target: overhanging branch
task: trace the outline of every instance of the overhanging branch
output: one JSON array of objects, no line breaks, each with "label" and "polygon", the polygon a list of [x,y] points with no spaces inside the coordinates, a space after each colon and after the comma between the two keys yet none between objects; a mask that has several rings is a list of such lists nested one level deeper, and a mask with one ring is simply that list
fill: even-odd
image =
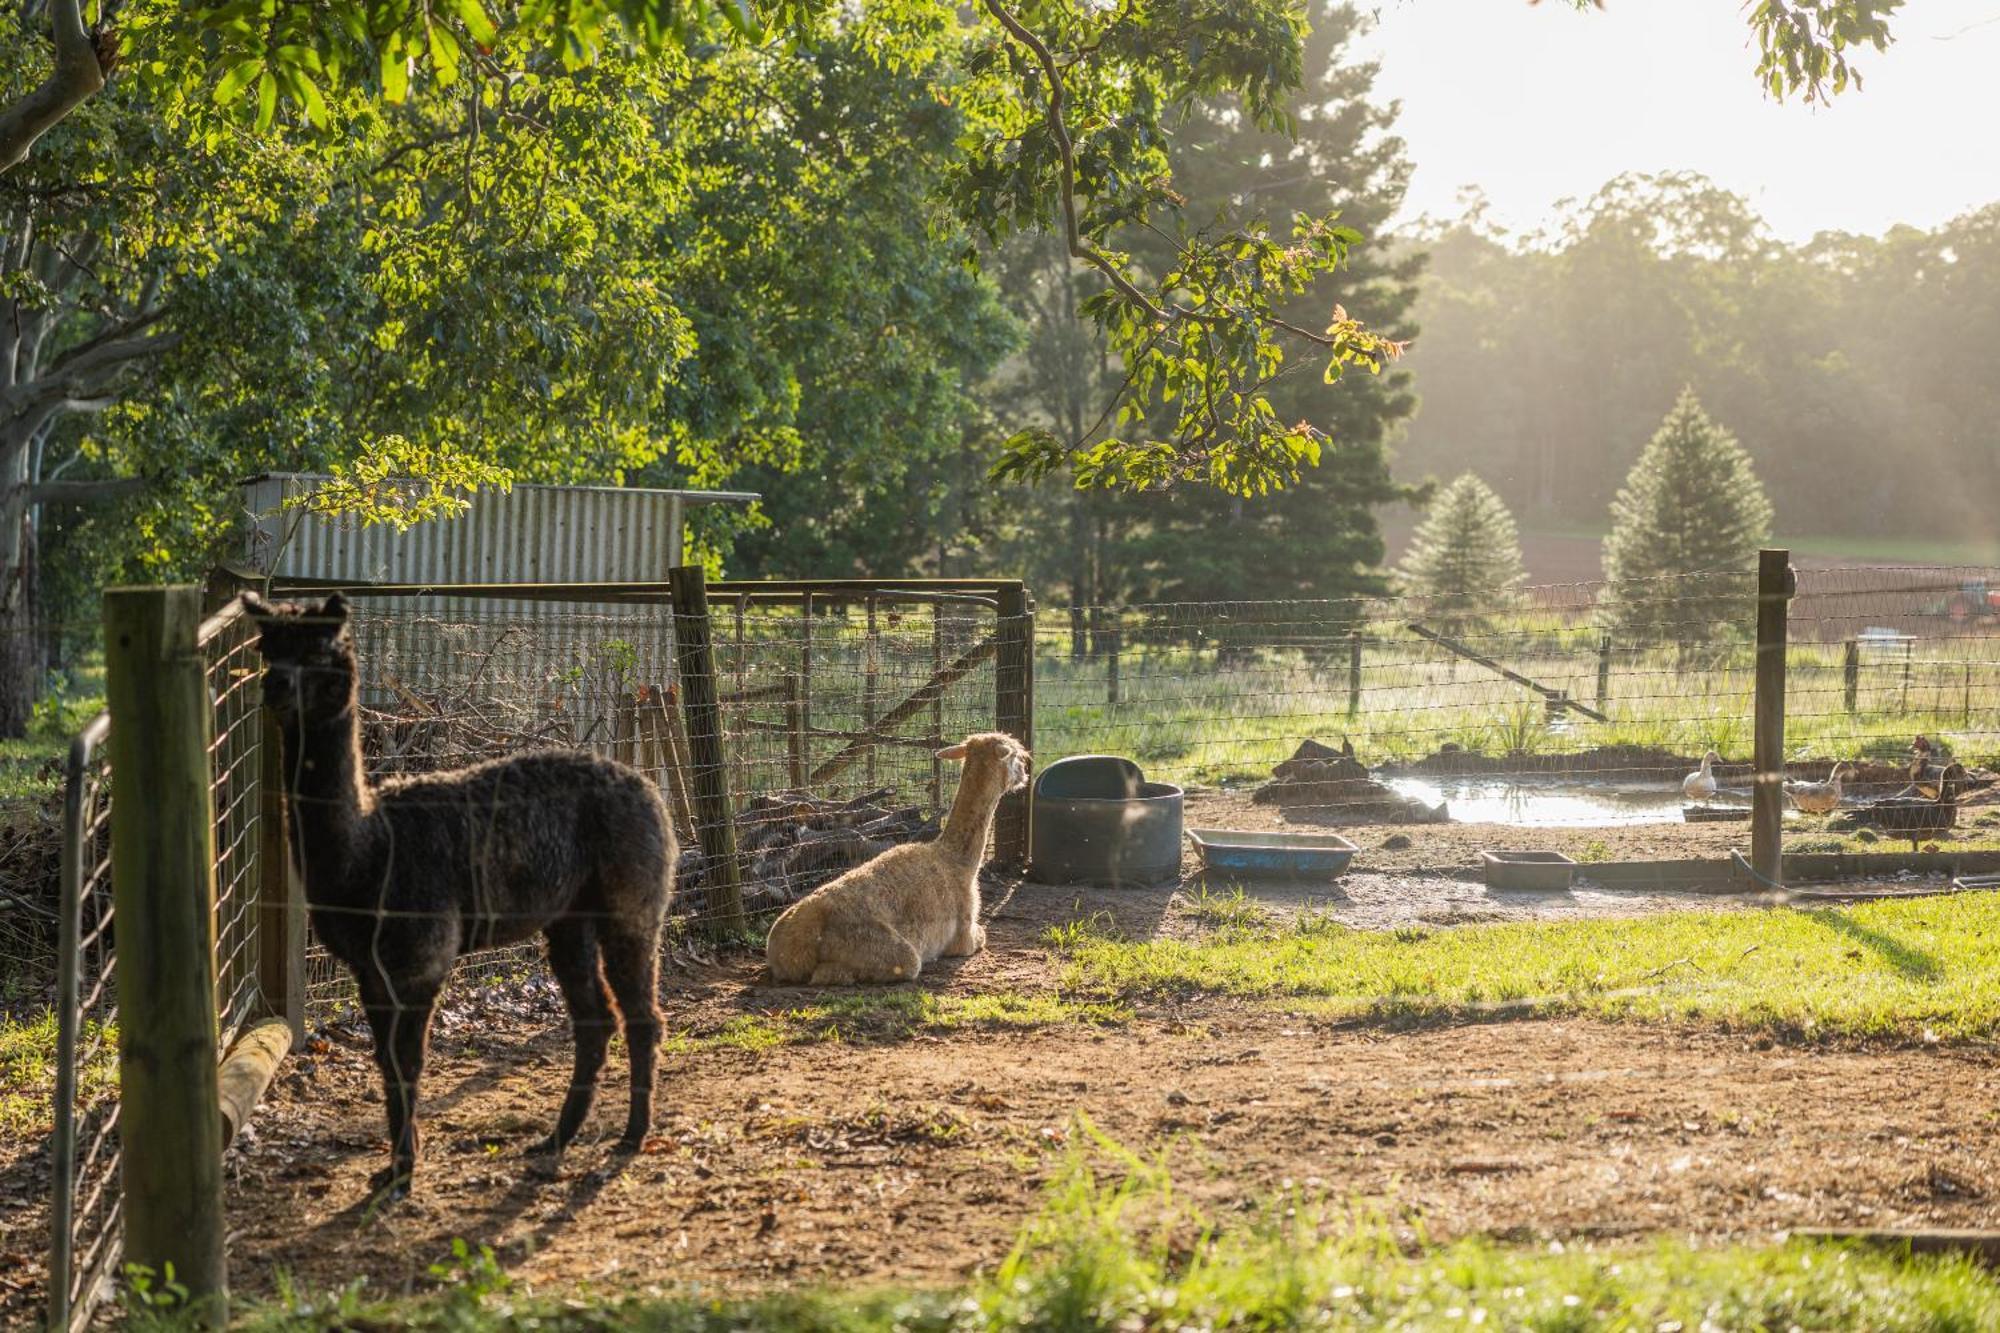
[{"label": "overhanging branch", "polygon": [[50,11],[55,49],[55,66],[42,84],[0,111],[0,172],[5,172],[24,160],[35,143],[74,109],[103,88],[106,77],[92,35],[83,22],[81,0],[51,0]]},{"label": "overhanging branch", "polygon": [[36,504],[83,504],[96,503],[142,492],[153,484],[149,479],[137,477],[79,481],[48,481],[26,487],[26,500]]}]

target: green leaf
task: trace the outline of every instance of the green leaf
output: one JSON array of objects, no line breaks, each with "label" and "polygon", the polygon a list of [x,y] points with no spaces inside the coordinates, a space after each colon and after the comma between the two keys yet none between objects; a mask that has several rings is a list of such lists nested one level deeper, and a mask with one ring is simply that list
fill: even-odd
[{"label": "green leaf", "polygon": [[400,104],[406,99],[409,81],[409,73],[406,59],[401,52],[399,43],[393,41],[385,45],[380,62],[380,76],[384,101],[393,104]]},{"label": "green leaf", "polygon": [[262,57],[254,57],[242,61],[230,70],[218,84],[214,93],[214,100],[219,105],[227,104],[239,96],[245,87],[264,70],[265,63]]},{"label": "green leaf", "polygon": [[259,133],[268,130],[274,121],[278,92],[278,85],[276,77],[270,69],[266,68],[260,77],[258,83],[258,109],[255,125]]},{"label": "green leaf", "polygon": [[476,45],[485,50],[490,50],[498,40],[498,31],[479,0],[450,0],[449,9],[464,26],[468,35]]}]

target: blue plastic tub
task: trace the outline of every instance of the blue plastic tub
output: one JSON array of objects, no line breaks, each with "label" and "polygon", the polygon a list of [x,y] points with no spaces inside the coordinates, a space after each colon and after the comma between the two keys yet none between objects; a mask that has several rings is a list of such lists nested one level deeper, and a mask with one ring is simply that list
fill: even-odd
[{"label": "blue plastic tub", "polygon": [[1186,831],[1206,869],[1244,874],[1295,877],[1331,877],[1345,872],[1359,847],[1342,835],[1277,832],[1256,832],[1192,827]]}]

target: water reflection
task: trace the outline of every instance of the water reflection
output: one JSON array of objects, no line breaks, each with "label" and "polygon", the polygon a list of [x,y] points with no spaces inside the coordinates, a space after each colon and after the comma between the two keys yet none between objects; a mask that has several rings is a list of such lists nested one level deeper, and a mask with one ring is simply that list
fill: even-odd
[{"label": "water reflection", "polygon": [[[1438,780],[1405,777],[1390,779],[1387,784],[1400,794],[1430,804],[1445,801],[1454,822],[1583,827],[1680,823],[1683,800],[1678,783],[1526,781],[1469,778]],[[1713,803],[1720,806],[1748,806],[1747,795],[1723,791]]]}]

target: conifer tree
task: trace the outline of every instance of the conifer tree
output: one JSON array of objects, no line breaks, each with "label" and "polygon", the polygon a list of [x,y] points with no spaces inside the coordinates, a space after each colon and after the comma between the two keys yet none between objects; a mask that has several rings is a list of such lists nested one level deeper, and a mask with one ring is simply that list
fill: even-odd
[{"label": "conifer tree", "polygon": [[1751,631],[1755,612],[1754,566],[1757,549],[1767,541],[1773,512],[1744,447],[1705,413],[1691,388],[1686,388],[1637,461],[1611,507],[1612,529],[1604,548],[1608,620],[1615,634],[1637,644],[1672,642],[1684,648]]},{"label": "conifer tree", "polygon": [[1439,491],[1396,571],[1401,591],[1422,603],[1426,617],[1460,629],[1480,626],[1488,614],[1510,607],[1526,576],[1514,518],[1497,493],[1474,473],[1466,472]]}]

